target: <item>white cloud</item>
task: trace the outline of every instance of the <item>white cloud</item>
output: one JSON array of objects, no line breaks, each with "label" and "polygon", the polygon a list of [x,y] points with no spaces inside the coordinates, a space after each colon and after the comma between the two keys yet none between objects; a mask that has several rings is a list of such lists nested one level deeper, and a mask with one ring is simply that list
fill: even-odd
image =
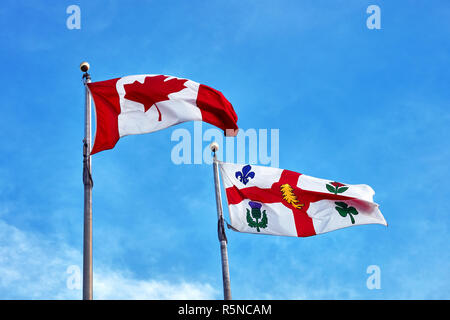
[{"label": "white cloud", "polygon": [[[79,265],[81,270],[82,256],[81,252],[60,241],[52,240],[50,237],[22,230],[0,219],[0,299],[80,299],[82,295],[80,289],[69,289],[67,285],[68,277],[72,275],[67,272],[67,267]],[[215,289],[208,283],[189,282],[185,281],[172,282],[168,280],[137,279],[131,274],[122,270],[111,270],[96,262],[98,269],[94,274],[94,299],[214,299],[218,297]]]},{"label": "white cloud", "polygon": [[127,299],[140,300],[144,299],[148,300],[195,299],[217,299],[217,291],[209,284],[183,282],[177,283],[172,283],[168,281],[142,280],[138,280],[125,276],[121,272],[110,271],[102,273],[94,273],[94,299]]},{"label": "white cloud", "polygon": [[79,259],[79,253],[63,244],[57,242],[42,238],[32,233],[24,232],[0,219],[0,299],[51,299],[59,289],[61,285],[65,285],[64,279],[66,265],[74,264]]}]

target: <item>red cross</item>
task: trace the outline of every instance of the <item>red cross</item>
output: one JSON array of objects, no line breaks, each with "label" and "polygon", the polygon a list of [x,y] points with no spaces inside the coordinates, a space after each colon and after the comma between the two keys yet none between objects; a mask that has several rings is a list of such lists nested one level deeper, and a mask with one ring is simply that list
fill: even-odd
[{"label": "red cross", "polygon": [[[266,189],[253,186],[239,189],[235,186],[226,189],[226,193],[229,204],[237,204],[246,199],[247,199],[264,203],[281,203],[288,208],[292,210],[296,227],[297,235],[300,237],[306,237],[316,235],[312,220],[308,215],[307,211],[311,203],[321,200],[345,200],[356,199],[352,197],[345,196],[306,190],[297,187],[298,180],[301,174],[287,170],[283,170],[279,181],[272,184],[271,188]],[[284,184],[289,184],[292,188],[300,204],[304,205],[300,208],[295,208],[283,198],[280,188]]]}]

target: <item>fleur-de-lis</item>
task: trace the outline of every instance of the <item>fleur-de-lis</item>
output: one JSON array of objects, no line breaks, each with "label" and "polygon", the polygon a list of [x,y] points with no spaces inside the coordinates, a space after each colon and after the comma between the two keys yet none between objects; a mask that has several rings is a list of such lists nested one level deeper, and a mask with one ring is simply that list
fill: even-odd
[{"label": "fleur-de-lis", "polygon": [[255,177],[255,173],[251,171],[251,166],[249,165],[247,165],[242,168],[242,173],[241,171],[237,171],[234,176],[238,179],[245,185],[248,183],[249,179],[253,179]]}]

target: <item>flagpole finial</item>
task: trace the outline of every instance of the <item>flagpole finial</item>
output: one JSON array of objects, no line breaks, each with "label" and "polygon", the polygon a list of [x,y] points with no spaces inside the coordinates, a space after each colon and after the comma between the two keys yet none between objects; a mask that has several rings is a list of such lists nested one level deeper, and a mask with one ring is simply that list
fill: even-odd
[{"label": "flagpole finial", "polygon": [[89,70],[90,66],[88,62],[85,61],[81,63],[80,66],[80,70],[83,72],[87,72]]},{"label": "flagpole finial", "polygon": [[215,153],[216,152],[219,150],[219,144],[216,142],[212,142],[210,145],[210,147],[211,151]]},{"label": "flagpole finial", "polygon": [[88,71],[90,68],[90,66],[88,62],[85,61],[80,64],[80,70],[83,72],[83,76],[82,77],[85,84],[88,82],[90,82],[90,73],[89,75]]}]

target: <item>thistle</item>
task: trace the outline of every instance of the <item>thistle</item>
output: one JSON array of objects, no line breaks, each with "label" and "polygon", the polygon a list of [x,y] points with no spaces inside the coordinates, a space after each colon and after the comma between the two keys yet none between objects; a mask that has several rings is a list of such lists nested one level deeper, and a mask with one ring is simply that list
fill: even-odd
[{"label": "thistle", "polygon": [[[261,211],[262,204],[257,202],[249,201],[249,205],[251,208],[251,213],[249,209],[247,209],[247,221],[248,225],[252,228],[256,228],[258,233],[259,231],[260,233],[260,228],[264,228],[263,229],[267,228],[268,218],[267,220],[266,210]],[[260,221],[258,220],[261,219]]]}]

